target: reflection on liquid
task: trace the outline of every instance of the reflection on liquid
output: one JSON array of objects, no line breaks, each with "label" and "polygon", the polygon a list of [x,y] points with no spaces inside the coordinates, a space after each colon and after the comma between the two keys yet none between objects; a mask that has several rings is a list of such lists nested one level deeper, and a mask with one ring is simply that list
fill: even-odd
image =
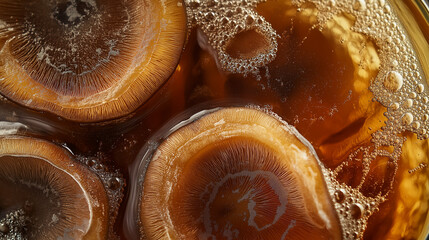
[{"label": "reflection on liquid", "polygon": [[[324,200],[330,203],[338,220],[342,238],[387,239],[424,238],[427,231],[428,202],[429,198],[428,179],[429,134],[428,86],[420,65],[406,34],[388,2],[382,1],[306,1],[302,0],[208,1],[185,0],[191,27],[185,49],[172,76],[147,102],[126,118],[98,124],[84,124],[65,120],[54,115],[31,110],[2,98],[0,105],[0,120],[6,124],[1,133],[36,137],[60,144],[71,151],[95,172],[104,177],[106,186],[116,189],[109,199],[119,210],[114,227],[115,233],[124,239],[137,239],[141,229],[145,235],[147,230],[133,213],[139,212],[140,189],[146,182],[143,177],[153,153],[160,145],[169,143],[165,138],[180,128],[184,128],[206,115],[232,107],[260,106],[264,111],[273,112],[296,129],[306,139],[314,150],[327,190]],[[259,178],[241,169],[223,178],[227,185],[213,185],[217,193],[225,191],[231,194],[241,213],[247,213],[245,224],[260,229],[269,224],[280,224],[281,219],[260,220],[257,212],[248,207],[258,195],[245,191],[233,192],[232,183],[246,188],[250,184],[266,189],[272,207],[265,211],[282,212],[282,196],[274,186],[280,185],[264,172]],[[223,218],[215,213],[231,213],[221,206],[229,202],[214,194],[206,197],[212,208],[226,211],[209,211],[202,204],[199,210],[221,221],[222,231],[216,232],[213,224],[189,216],[188,220],[215,234],[227,232],[235,236],[230,220],[238,221],[236,217]],[[191,159],[201,159],[219,158],[216,152],[234,151],[221,144],[210,146],[213,152],[202,151]],[[299,221],[293,222],[289,218],[273,236],[286,237],[299,227]],[[122,189],[122,175],[127,183],[124,200],[119,193]],[[180,225],[184,209],[170,221]],[[194,170],[192,174],[183,175],[198,178],[203,171]],[[172,205],[187,209],[178,199]],[[256,143],[252,151],[263,152]],[[182,187],[180,193],[188,193],[187,187]],[[192,194],[182,194],[192,200]],[[203,186],[196,184],[196,192]]]}]

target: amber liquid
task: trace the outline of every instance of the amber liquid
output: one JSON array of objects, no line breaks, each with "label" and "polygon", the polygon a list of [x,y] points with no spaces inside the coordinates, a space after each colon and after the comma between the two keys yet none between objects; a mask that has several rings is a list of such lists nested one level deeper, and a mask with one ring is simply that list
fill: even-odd
[{"label": "amber liquid", "polygon": [[[163,131],[168,122],[182,120],[201,110],[219,107],[254,105],[268,108],[292,125],[312,144],[324,166],[333,171],[361,147],[371,147],[372,134],[384,126],[386,108],[375,100],[369,88],[372,81],[378,73],[379,62],[373,62],[364,55],[361,60],[362,65],[356,64],[346,46],[351,39],[337,37],[329,27],[322,29],[315,27],[316,19],[309,16],[318,11],[312,4],[305,4],[299,9],[286,1],[269,1],[258,5],[257,12],[269,22],[278,34],[278,51],[275,59],[256,74],[243,75],[224,72],[217,63],[215,54],[201,47],[196,35],[205,34],[194,28],[191,32],[179,64],[170,79],[154,96],[132,115],[120,120],[95,124],[79,124],[60,119],[52,114],[32,111],[5,100],[0,105],[0,121],[20,122],[29,127],[18,134],[35,136],[65,145],[76,155],[97,157],[106,165],[119,170],[127,183],[124,189],[125,196],[121,204],[114,231],[125,240],[123,221],[129,192],[131,167],[140,160],[139,153],[156,132]],[[337,180],[359,190],[365,196],[387,195],[387,200],[379,205],[379,209],[369,218],[363,239],[418,239],[427,226],[429,191],[428,183],[429,141],[417,139],[414,133],[405,133],[406,141],[396,168],[388,158],[378,158],[371,163],[368,174],[364,176],[364,166],[358,161],[350,161],[349,165],[338,170]],[[361,52],[377,51],[377,44],[363,34],[359,44]],[[234,40],[228,51],[246,51],[238,47],[255,34],[250,33]],[[345,14],[338,17],[338,22],[353,24],[353,16]],[[356,80],[357,69],[363,69],[367,75]],[[356,159],[362,157],[357,153]]]},{"label": "amber liquid", "polygon": [[[312,4],[303,5],[299,10],[288,2],[271,2],[258,4],[257,12],[269,22],[280,36],[277,55],[275,60],[260,70],[260,74],[254,75],[231,74],[221,70],[214,54],[198,43],[197,34],[205,34],[195,28],[190,35],[186,48],[178,67],[166,86],[152,100],[163,98],[164,103],[142,125],[152,126],[151,131],[158,129],[170,118],[184,111],[196,112],[200,109],[224,106],[254,104],[267,107],[291,124],[312,143],[325,166],[333,170],[348,159],[358,148],[371,146],[371,134],[381,129],[384,125],[386,108],[376,101],[369,88],[372,80],[378,74],[379,62],[372,62],[367,55],[362,54],[359,64],[353,62],[351,54],[344,46],[353,39],[340,39],[328,28],[320,30],[314,27],[316,23],[315,19],[306,17],[316,9]],[[387,199],[369,219],[367,228],[362,238],[367,239],[415,239],[422,236],[428,210],[424,203],[429,200],[428,188],[424,183],[428,181],[428,170],[425,164],[428,162],[429,150],[428,140],[419,140],[411,133],[406,133],[407,140],[397,168],[391,164],[388,158],[379,157],[372,162],[366,175],[362,162],[354,161],[338,172],[337,180],[359,190],[366,196],[386,195]],[[256,41],[252,46],[264,45],[254,37],[258,34],[248,32],[232,40],[227,50],[238,57],[247,48],[242,46],[248,41]],[[363,34],[359,43],[361,52],[377,51],[377,44]],[[357,83],[356,72],[363,68],[368,74]],[[353,16],[342,15],[336,21],[353,23]],[[419,149],[418,153],[410,149]],[[410,185],[418,185],[411,189]]]}]

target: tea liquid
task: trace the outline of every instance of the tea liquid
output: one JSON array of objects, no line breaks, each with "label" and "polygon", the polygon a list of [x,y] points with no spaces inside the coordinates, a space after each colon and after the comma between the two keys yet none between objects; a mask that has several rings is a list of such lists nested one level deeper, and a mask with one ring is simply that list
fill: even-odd
[{"label": "tea liquid", "polygon": [[98,173],[105,176],[107,172],[115,172],[114,179],[119,178],[126,183],[122,189],[125,197],[119,200],[120,194],[116,192],[116,198],[120,204],[114,230],[122,239],[138,239],[134,234],[139,223],[125,209],[136,206],[138,199],[131,189],[143,184],[137,179],[146,169],[137,170],[150,146],[155,145],[178,124],[198,112],[219,107],[242,106],[257,106],[273,112],[293,126],[312,144],[322,164],[321,168],[341,225],[344,239],[424,239],[428,231],[429,173],[429,140],[428,82],[406,32],[390,4],[384,1],[313,1],[293,0],[208,1],[186,0],[185,4],[187,8],[189,24],[188,40],[176,70],[164,86],[134,113],[120,120],[94,124],[80,124],[61,119],[52,114],[33,111],[3,99],[0,108],[3,134],[17,134],[34,136],[52,141],[65,146],[82,159],[94,159],[104,169]]}]

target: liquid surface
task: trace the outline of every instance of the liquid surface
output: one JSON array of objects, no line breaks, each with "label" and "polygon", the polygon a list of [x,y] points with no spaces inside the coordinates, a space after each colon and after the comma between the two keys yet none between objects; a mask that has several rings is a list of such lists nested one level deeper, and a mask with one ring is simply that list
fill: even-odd
[{"label": "liquid surface", "polygon": [[[115,189],[111,195],[112,203],[119,208],[114,230],[120,239],[137,239],[135,232],[138,222],[127,214],[126,208],[137,201],[132,193],[141,183],[140,175],[145,168],[139,168],[164,137],[195,113],[217,107],[256,105],[273,112],[293,126],[312,144],[320,160],[332,201],[338,214],[345,239],[424,239],[428,230],[429,174],[429,109],[428,81],[405,31],[390,4],[384,1],[300,1],[277,0],[233,1],[209,1],[187,0],[186,4],[190,21],[190,34],[179,64],[167,83],[144,105],[125,120],[92,125],[69,122],[51,114],[33,111],[4,99],[0,100],[0,134],[28,135],[49,140],[65,146],[79,158],[95,160],[84,162],[105,178],[106,187]],[[125,197],[118,193],[121,189]],[[127,184],[122,190],[124,180]]]}]

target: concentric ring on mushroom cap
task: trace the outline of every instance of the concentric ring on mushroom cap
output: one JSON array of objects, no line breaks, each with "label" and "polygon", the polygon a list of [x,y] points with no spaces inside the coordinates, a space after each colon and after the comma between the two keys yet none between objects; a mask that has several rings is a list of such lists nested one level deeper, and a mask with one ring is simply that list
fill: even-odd
[{"label": "concentric ring on mushroom cap", "polygon": [[24,235],[30,239],[55,239],[59,238],[82,239],[104,239],[108,238],[109,212],[108,199],[104,188],[99,178],[84,166],[73,160],[71,155],[64,149],[51,143],[30,138],[14,137],[2,137],[0,141],[0,209],[4,212],[25,209],[25,215],[29,221]]},{"label": "concentric ring on mushroom cap", "polygon": [[319,164],[309,143],[293,128],[271,115],[259,110],[247,108],[227,108],[210,113],[172,133],[156,150],[150,162],[144,179],[140,207],[141,234],[148,239],[161,239],[166,237],[188,239],[253,239],[257,237],[261,239],[341,239],[341,228],[326,186]]},{"label": "concentric ring on mushroom cap", "polygon": [[35,109],[50,111],[67,119],[84,122],[92,122],[115,118],[128,114],[147,100],[168,78],[176,67],[184,44],[186,31],[186,18],[184,6],[180,0],[166,0],[162,1],[148,0],[48,0],[41,1],[29,0],[10,0],[0,2],[0,92],[11,100]]}]

